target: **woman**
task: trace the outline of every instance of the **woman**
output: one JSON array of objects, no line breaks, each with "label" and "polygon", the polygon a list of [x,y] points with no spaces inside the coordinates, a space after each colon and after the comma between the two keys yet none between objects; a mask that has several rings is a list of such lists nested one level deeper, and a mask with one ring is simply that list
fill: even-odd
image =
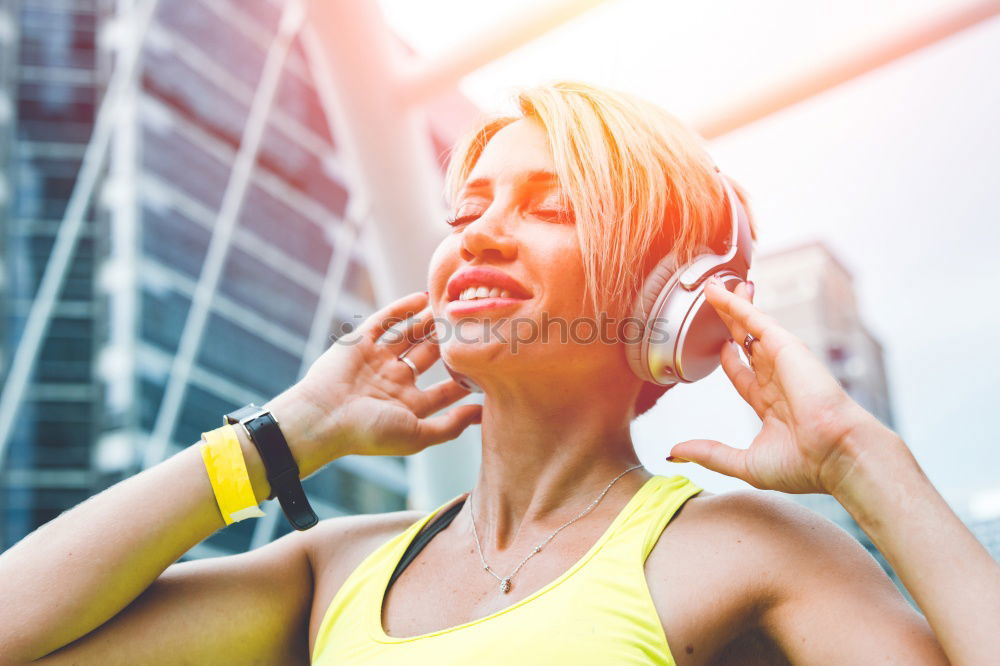
[{"label": "woman", "polygon": [[[721,235],[729,221],[722,182],[696,138],[659,109],[619,93],[567,82],[521,93],[521,116],[489,122],[457,147],[448,175],[454,227],[431,260],[428,291],[411,294],[378,311],[318,359],[304,379],[266,405],[279,422],[304,477],[343,454],[406,455],[454,438],[472,423],[482,423],[482,464],[475,488],[427,514],[411,511],[330,519],[246,554],[175,564],[177,557],[224,525],[196,446],[107,490],[51,521],[0,557],[0,630],[5,663],[297,663],[349,664],[468,663],[680,664],[829,663],[988,664],[1000,650],[1000,569],[944,503],[899,438],[851,400],[804,345],[752,305],[752,285],[704,288],[735,341],[752,334],[749,368],[731,343],[722,348],[719,361],[738,392],[762,418],[762,429],[746,451],[702,439],[675,444],[668,460],[694,462],[761,487],[793,493],[822,492],[836,496],[886,556],[927,617],[914,612],[870,556],[843,531],[792,502],[746,493],[706,493],[682,476],[653,476],[638,467],[628,425],[665,391],[633,374],[617,337],[584,343],[574,338],[534,336],[512,349],[519,326],[549,320],[594,320],[597,313],[627,316],[649,267],[668,250],[686,258]],[[439,358],[483,388],[485,402],[436,413],[468,393],[452,378],[421,391],[413,380]],[[242,432],[239,439],[257,501],[270,493],[263,464]],[[510,292],[478,302],[468,300],[477,279]]]}]

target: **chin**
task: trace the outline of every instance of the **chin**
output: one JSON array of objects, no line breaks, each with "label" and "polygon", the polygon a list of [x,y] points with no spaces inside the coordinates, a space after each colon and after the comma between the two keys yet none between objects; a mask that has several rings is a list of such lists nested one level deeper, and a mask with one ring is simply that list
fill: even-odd
[{"label": "chin", "polygon": [[441,358],[450,368],[463,373],[474,372],[488,364],[504,363],[504,357],[510,354],[506,344],[498,341],[487,342],[463,342],[452,340],[441,346]]}]

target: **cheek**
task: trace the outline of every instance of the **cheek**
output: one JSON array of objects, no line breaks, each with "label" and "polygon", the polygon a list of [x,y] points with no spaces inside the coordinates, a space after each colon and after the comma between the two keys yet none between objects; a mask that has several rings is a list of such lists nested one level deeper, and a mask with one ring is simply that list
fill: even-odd
[{"label": "cheek", "polygon": [[440,298],[445,298],[447,282],[456,269],[458,261],[458,245],[452,237],[447,237],[440,243],[431,257],[428,268],[427,281],[427,287],[432,298],[432,303]]},{"label": "cheek", "polygon": [[584,291],[584,270],[579,247],[575,244],[569,245],[563,244],[553,248],[548,257],[546,265],[551,277],[550,283],[554,289],[554,293],[561,301],[578,302],[580,293]]}]

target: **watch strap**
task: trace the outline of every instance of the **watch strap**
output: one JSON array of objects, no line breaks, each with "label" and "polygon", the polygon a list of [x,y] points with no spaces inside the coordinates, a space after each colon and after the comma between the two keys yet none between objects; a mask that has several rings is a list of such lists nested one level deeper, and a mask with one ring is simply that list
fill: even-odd
[{"label": "watch strap", "polygon": [[296,530],[305,530],[318,523],[318,519],[307,498],[299,478],[300,471],[286,440],[276,420],[270,412],[253,404],[226,415],[227,423],[241,423],[262,459],[271,491],[268,499],[277,498],[280,505],[288,520]]}]

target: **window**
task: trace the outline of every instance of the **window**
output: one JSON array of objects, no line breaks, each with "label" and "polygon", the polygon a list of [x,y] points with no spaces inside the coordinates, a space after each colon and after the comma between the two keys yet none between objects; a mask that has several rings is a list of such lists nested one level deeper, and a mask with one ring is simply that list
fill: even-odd
[{"label": "window", "polygon": [[198,362],[201,367],[213,370],[234,381],[239,382],[267,396],[274,396],[288,388],[297,378],[300,359],[276,347],[236,324],[216,314],[209,315],[202,341]]},{"label": "window", "polygon": [[308,479],[304,483],[307,495],[320,497],[342,509],[351,513],[379,513],[406,509],[406,498],[358,476],[334,463]]},{"label": "window", "polygon": [[13,209],[13,216],[24,218],[61,219],[73,188],[80,165],[79,159],[68,159],[34,157],[20,159],[16,164],[14,171],[15,202]]},{"label": "window", "polygon": [[36,376],[39,381],[68,381],[87,382],[91,380],[93,332],[93,323],[91,319],[63,318],[53,318],[38,361]]},{"label": "window", "polygon": [[256,184],[252,184],[246,194],[246,198],[240,218],[240,224],[309,266],[321,274],[325,274],[332,250],[325,234],[316,221],[308,218],[291,206],[264,190]]},{"label": "window", "polygon": [[175,291],[156,292],[143,288],[140,297],[140,336],[160,348],[172,354],[176,351],[185,319],[191,304],[189,299]]},{"label": "window", "polygon": [[[46,235],[28,235],[9,238],[7,243],[18,248],[10,256],[12,277],[11,292],[23,296],[34,296],[46,267],[54,242],[54,236]],[[78,238],[75,254],[72,259],[59,297],[64,300],[90,300],[93,293],[93,257],[94,247],[92,238]]]},{"label": "window", "polygon": [[219,427],[223,424],[223,416],[228,413],[242,406],[195,385],[188,385],[185,391],[184,399],[179,414],[178,421],[173,434],[174,440],[184,445],[198,442],[201,437],[201,433]]},{"label": "window", "polygon": [[342,217],[344,213],[348,197],[347,189],[339,182],[332,179],[326,172],[317,154],[300,146],[272,123],[268,126],[263,138],[258,160],[261,166],[276,174],[301,192],[319,202],[333,213]]},{"label": "window", "polygon": [[23,140],[51,142],[86,143],[89,139],[96,112],[96,94],[93,86],[60,81],[34,82],[23,81],[18,84],[16,92],[18,121],[17,128],[19,138]]},{"label": "window", "polygon": [[219,286],[219,292],[265,317],[295,332],[304,338],[308,335],[318,303],[318,294],[305,288],[298,283],[273,270],[270,266],[259,261],[237,247],[231,247],[229,251]]},{"label": "window", "polygon": [[229,175],[230,166],[219,162],[216,158],[191,142],[185,135],[175,131],[159,133],[144,125],[142,131],[142,164],[144,168],[214,211],[218,210]]},{"label": "window", "polygon": [[39,468],[90,468],[90,449],[93,435],[92,428],[93,419],[92,406],[89,402],[36,401],[34,412],[36,419],[32,438],[31,455],[33,459],[30,467]]},{"label": "window", "polygon": [[156,19],[162,25],[169,28],[200,49],[215,62],[249,87],[256,87],[262,71],[265,57],[265,48],[241,32],[237,23],[224,20],[219,14],[208,9],[201,1],[181,2],[167,2],[159,5]]},{"label": "window", "polygon": [[210,240],[210,232],[174,209],[164,208],[157,211],[143,206],[142,215],[143,228],[142,235],[143,252],[195,279],[200,275]]},{"label": "window", "polygon": [[95,46],[96,18],[94,14],[76,13],[62,9],[53,11],[42,8],[24,6],[20,12],[19,31],[20,62],[25,65],[93,69],[95,65]]}]

